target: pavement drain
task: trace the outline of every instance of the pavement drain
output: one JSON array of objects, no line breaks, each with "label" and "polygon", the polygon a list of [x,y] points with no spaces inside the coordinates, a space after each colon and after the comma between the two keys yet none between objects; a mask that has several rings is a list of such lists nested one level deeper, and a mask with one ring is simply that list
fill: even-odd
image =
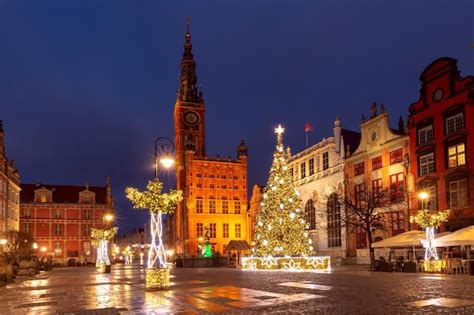
[{"label": "pavement drain", "polygon": [[435,298],[433,299],[421,300],[408,303],[406,304],[417,307],[434,306],[439,306],[451,308],[465,306],[474,304],[474,301],[470,300],[457,299],[451,298]]},{"label": "pavement drain", "polygon": [[38,307],[45,306],[58,305],[58,303],[56,302],[38,302],[36,303],[32,303],[22,304],[15,307],[16,308],[25,308]]}]

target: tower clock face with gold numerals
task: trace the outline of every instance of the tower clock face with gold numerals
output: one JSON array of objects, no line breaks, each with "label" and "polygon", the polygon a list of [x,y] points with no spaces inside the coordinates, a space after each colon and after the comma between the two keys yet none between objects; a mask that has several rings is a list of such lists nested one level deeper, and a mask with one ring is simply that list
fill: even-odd
[{"label": "tower clock face with gold numerals", "polygon": [[194,126],[198,125],[200,121],[200,117],[198,113],[194,111],[186,111],[183,116],[185,124],[189,126]]}]

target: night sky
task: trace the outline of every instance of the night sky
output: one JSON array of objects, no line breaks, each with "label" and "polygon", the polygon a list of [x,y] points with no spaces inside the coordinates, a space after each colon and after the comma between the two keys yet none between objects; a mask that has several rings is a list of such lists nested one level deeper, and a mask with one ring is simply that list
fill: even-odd
[{"label": "night sky", "polygon": [[[207,150],[209,155],[234,156],[240,139],[244,137],[249,147],[249,191],[255,182],[265,184],[274,146],[273,127],[281,122],[286,128],[285,141],[296,152],[305,146],[304,124],[309,121],[315,129],[310,138],[312,143],[332,133],[334,117],[340,116],[343,127],[357,130],[361,113],[368,115],[371,102],[384,103],[394,125],[400,115],[406,116],[409,105],[419,97],[419,75],[428,64],[441,56],[456,58],[462,75],[474,74],[474,49],[468,46],[474,42],[474,1],[374,1],[256,0],[174,1],[140,0],[40,1],[0,0],[0,117],[4,122],[8,158],[16,160],[24,183],[41,181],[46,184],[104,185],[106,176],[110,175],[121,233],[145,223],[148,214],[131,208],[123,193],[126,185],[141,187],[153,176],[153,141],[158,136],[173,137],[173,111],[184,39],[185,17],[190,15],[193,50],[206,103]],[[159,175],[172,185],[172,172]]]}]

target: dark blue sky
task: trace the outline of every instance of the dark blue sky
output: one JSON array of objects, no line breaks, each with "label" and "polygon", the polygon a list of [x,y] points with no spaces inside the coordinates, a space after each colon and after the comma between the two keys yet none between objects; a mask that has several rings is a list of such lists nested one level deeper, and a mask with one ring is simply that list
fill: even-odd
[{"label": "dark blue sky", "polygon": [[[249,188],[256,182],[265,183],[274,145],[273,127],[280,122],[286,127],[285,142],[296,151],[304,147],[304,122],[311,122],[316,130],[311,135],[311,142],[331,134],[334,117],[340,116],[344,127],[357,130],[361,112],[368,113],[371,102],[384,103],[394,122],[402,115],[406,115],[408,106],[418,98],[420,72],[434,59],[444,56],[456,58],[462,75],[474,74],[474,50],[468,47],[474,40],[474,1],[373,1],[255,0],[173,1],[141,0],[40,1],[0,0],[0,116],[6,128],[8,156],[16,161],[24,182],[103,185],[108,174],[111,178],[122,232],[143,223],[147,217],[146,213],[132,210],[123,193],[125,185],[141,186],[153,176],[152,157],[154,137],[173,136],[172,115],[183,46],[186,14],[191,16],[191,30],[199,80],[203,87],[207,108],[207,150],[210,155],[234,155],[240,138],[244,136],[249,146]],[[163,174],[164,178],[171,179],[173,174]]]}]

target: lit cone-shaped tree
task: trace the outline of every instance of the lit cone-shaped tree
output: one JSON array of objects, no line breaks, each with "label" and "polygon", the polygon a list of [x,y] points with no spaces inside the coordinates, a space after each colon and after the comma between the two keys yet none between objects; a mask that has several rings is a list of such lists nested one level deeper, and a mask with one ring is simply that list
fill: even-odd
[{"label": "lit cone-shaped tree", "polygon": [[177,205],[182,199],[182,191],[171,190],[169,193],[162,193],[163,185],[158,179],[149,182],[146,191],[142,192],[130,187],[125,188],[126,196],[133,204],[133,208],[142,209],[147,209],[150,213],[150,226],[151,242],[148,254],[146,277],[146,288],[151,290],[156,289],[163,290],[169,288],[169,271],[166,264],[166,254],[162,238],[163,229],[162,222],[162,214],[169,214],[173,213]]},{"label": "lit cone-shaped tree", "polygon": [[[275,130],[277,137],[276,149],[273,156],[273,162],[270,171],[268,182],[263,195],[263,199],[260,205],[255,228],[255,234],[252,251],[253,255],[261,257],[302,257],[311,255],[312,251],[312,242],[306,231],[307,224],[304,219],[303,213],[301,207],[302,202],[297,191],[292,182],[292,175],[290,170],[287,165],[286,157],[287,158],[282,139],[284,128],[279,126]],[[267,265],[276,264],[276,262],[266,261]]]}]

